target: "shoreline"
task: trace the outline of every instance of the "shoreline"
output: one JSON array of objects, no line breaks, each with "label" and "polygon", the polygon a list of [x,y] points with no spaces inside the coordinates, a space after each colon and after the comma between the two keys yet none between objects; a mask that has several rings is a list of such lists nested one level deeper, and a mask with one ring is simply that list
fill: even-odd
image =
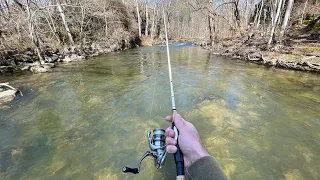
[{"label": "shoreline", "polygon": [[231,45],[228,46],[220,44],[214,47],[208,46],[204,43],[200,43],[201,47],[209,51],[213,54],[242,60],[244,61],[262,65],[267,66],[272,66],[278,68],[316,73],[320,73],[320,52],[311,53],[307,54],[297,53],[293,52],[296,50],[292,50],[286,51],[286,48],[281,49],[281,47],[272,47],[274,48],[269,50],[267,49],[261,50],[260,48],[254,47],[250,47],[245,44]]},{"label": "shoreline", "polygon": [[[180,39],[180,40],[173,39],[171,42],[193,42],[204,49],[209,51],[214,55],[224,56],[266,66],[272,66],[278,68],[309,72],[316,73],[320,73],[320,52],[301,54],[303,53],[294,53],[292,49],[288,50],[288,47],[274,47],[270,50],[266,49],[263,50],[259,47],[254,47],[239,43],[228,43],[234,45],[228,45],[225,41],[225,43],[216,44],[215,46],[209,46],[203,41],[199,41],[199,39],[193,41]],[[79,45],[64,48],[62,52],[54,52],[50,49],[45,52],[45,61],[40,63],[35,56],[30,50],[22,51],[18,51],[9,58],[27,58],[17,65],[0,66],[0,74],[29,72],[34,73],[41,73],[50,72],[52,68],[55,68],[58,63],[65,63],[77,61],[82,61],[88,58],[106,54],[112,52],[121,51],[137,47],[137,43],[116,43],[107,48],[102,48],[99,44],[93,43],[89,46],[83,47]],[[150,45],[141,45],[145,47]]]},{"label": "shoreline", "polygon": [[111,52],[121,51],[133,48],[137,46],[136,41],[135,43],[133,38],[129,40],[124,40],[113,44],[109,47],[103,47],[97,43],[92,43],[89,45],[84,46],[78,45],[65,47],[61,50],[54,50],[51,48],[46,49],[43,54],[44,54],[44,61],[40,62],[34,50],[29,49],[25,50],[21,50],[15,49],[5,51],[7,52],[2,52],[2,57],[4,60],[9,59],[9,61],[14,62],[9,65],[4,66],[0,66],[0,74],[17,73],[25,73],[29,72],[34,73],[40,73],[51,72],[51,69],[56,67],[57,63],[65,63],[85,60],[88,58],[110,53]]}]

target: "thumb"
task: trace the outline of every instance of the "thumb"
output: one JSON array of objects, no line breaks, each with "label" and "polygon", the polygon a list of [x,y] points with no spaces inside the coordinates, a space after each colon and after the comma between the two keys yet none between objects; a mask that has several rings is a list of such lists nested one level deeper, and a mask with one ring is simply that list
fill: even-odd
[{"label": "thumb", "polygon": [[186,123],[187,121],[182,118],[179,114],[177,114],[173,117],[173,121],[178,130],[183,130],[186,125]]}]

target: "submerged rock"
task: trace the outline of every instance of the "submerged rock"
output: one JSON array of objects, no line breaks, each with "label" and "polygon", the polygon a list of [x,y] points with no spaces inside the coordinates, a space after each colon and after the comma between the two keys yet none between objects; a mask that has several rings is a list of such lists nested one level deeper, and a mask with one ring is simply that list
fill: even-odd
[{"label": "submerged rock", "polygon": [[66,164],[62,161],[57,161],[53,163],[49,168],[51,172],[51,176],[54,176],[56,172],[57,172],[62,169],[65,165]]},{"label": "submerged rock", "polygon": [[95,180],[110,180],[108,179],[112,180],[110,179],[114,180],[118,180],[118,176],[113,172],[109,169],[105,168],[103,169],[102,169],[96,173],[95,172],[94,179]]},{"label": "submerged rock", "polygon": [[3,152],[1,152],[0,155],[0,173],[3,172],[5,172],[8,168],[10,164],[11,160],[11,153],[7,151]]},{"label": "submerged rock", "polygon": [[11,152],[11,156],[14,161],[16,161],[22,156],[23,150],[22,148],[18,148],[16,149],[12,149]]}]

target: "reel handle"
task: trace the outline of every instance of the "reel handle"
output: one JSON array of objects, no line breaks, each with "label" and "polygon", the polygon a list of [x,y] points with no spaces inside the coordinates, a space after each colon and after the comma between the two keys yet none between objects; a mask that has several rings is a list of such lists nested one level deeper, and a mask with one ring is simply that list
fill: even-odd
[{"label": "reel handle", "polygon": [[129,173],[138,174],[139,173],[139,169],[137,168],[135,168],[123,167],[122,172],[125,173]]}]

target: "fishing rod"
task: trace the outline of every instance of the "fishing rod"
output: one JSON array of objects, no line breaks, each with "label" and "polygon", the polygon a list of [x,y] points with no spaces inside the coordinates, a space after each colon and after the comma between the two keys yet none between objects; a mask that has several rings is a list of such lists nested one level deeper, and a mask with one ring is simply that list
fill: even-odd
[{"label": "fishing rod", "polygon": [[175,105],[175,101],[173,87],[172,74],[171,67],[170,52],[169,50],[168,35],[166,23],[166,18],[164,10],[164,7],[163,9],[163,15],[165,30],[166,43],[167,51],[168,67],[169,71],[170,89],[171,93],[172,109],[172,129],[174,130],[175,134],[175,138],[177,142],[176,147],[177,147],[177,151],[178,152],[174,153],[174,158],[176,165],[176,170],[177,174],[176,179],[179,180],[183,180],[185,179],[184,172],[184,164],[183,155],[179,146],[178,141],[178,136],[179,132],[174,123],[175,117],[177,113],[176,107]]},{"label": "fishing rod", "polygon": [[[148,137],[150,151],[147,151],[140,159],[138,164],[138,168],[133,168],[125,167],[121,170],[125,173],[129,173],[138,174],[141,168],[141,164],[144,159],[149,156],[152,156],[154,160],[154,164],[157,169],[161,168],[164,164],[165,159],[167,154],[166,149],[165,138],[165,131],[159,128],[153,130],[153,135],[151,138],[151,130],[147,131],[147,139]],[[163,7],[163,16],[165,31],[166,44],[167,52],[168,65],[169,75],[170,86],[172,106],[172,128],[175,133],[175,138],[177,141],[177,151],[174,155],[174,160],[175,160],[177,176],[176,175],[176,180],[185,180],[184,170],[184,166],[183,153],[182,153],[178,143],[178,136],[179,132],[174,123],[175,117],[177,113],[175,102],[173,87],[170,54],[169,49],[168,36],[165,12]]]}]

